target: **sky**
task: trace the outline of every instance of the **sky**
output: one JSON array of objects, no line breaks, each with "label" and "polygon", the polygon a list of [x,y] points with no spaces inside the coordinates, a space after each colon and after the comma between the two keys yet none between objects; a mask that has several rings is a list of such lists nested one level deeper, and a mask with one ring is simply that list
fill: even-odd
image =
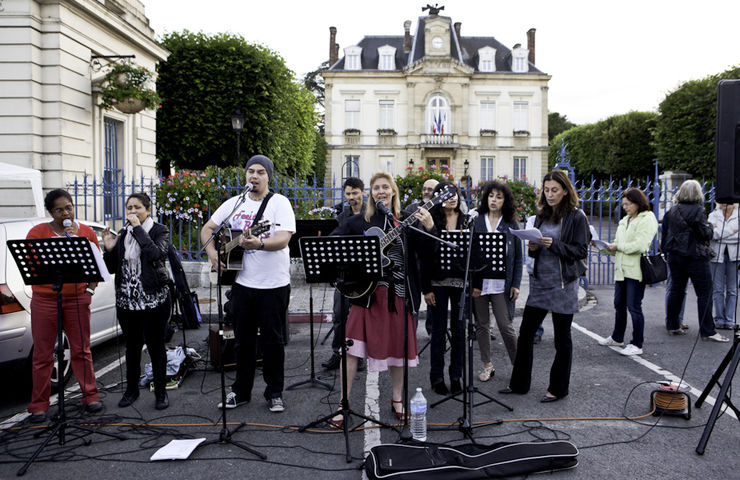
[{"label": "sky", "polygon": [[[740,65],[740,1],[734,0],[624,0],[617,2],[574,0],[457,0],[438,3],[446,8],[440,13],[461,24],[461,35],[466,36],[492,36],[510,49],[517,43],[527,46],[527,29],[536,28],[535,66],[552,77],[549,84],[549,111],[560,113],[576,124],[590,123],[631,111],[657,111],[660,102],[685,81],[699,79]],[[411,19],[414,33],[426,1],[378,0],[367,2],[333,0],[306,2],[279,0],[141,0],[158,38],[165,33],[186,30],[210,34],[227,32],[240,35],[250,42],[261,44],[278,53],[299,78],[318,67],[329,55],[329,26],[336,26],[341,58],[345,47],[355,45],[366,35],[403,35],[403,21]]]}]

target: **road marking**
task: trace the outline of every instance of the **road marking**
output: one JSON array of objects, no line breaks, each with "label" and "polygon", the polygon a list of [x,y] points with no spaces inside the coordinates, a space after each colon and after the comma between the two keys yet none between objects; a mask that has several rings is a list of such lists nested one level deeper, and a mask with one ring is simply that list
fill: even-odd
[{"label": "road marking", "polygon": [[[9,428],[21,422],[30,415],[28,412],[20,412],[5,420],[4,422],[0,423],[0,429],[4,429]],[[125,363],[125,356],[123,356],[96,372],[95,371],[96,380],[102,377],[109,372],[117,368]],[[69,394],[74,393],[81,390],[79,384],[76,384],[75,386],[64,389]],[[50,407],[57,404],[58,394],[54,394],[49,397]],[[104,387],[108,388],[109,386]]]},{"label": "road marking", "polygon": [[[379,385],[379,372],[375,371],[370,371],[368,368],[366,379],[366,397],[364,411],[365,415],[372,418],[380,419],[380,413],[379,400],[380,396]],[[363,458],[367,457],[372,447],[380,445],[381,441],[380,434],[381,428],[368,428],[364,430],[364,453]]]},{"label": "road marking", "polygon": [[[650,370],[661,376],[672,383],[685,385],[689,388],[689,392],[697,398],[702,395],[702,390],[698,390],[687,383],[685,379],[683,380],[678,376],[667,370],[643,358],[639,355],[632,355],[627,357]],[[597,341],[604,339],[597,334],[581,326],[577,323],[573,321],[572,325],[575,329]],[[716,400],[712,395],[707,395],[705,402],[711,406],[715,405]],[[738,418],[731,409],[725,409],[724,413],[736,419]],[[620,349],[617,347],[607,347],[618,353]]]}]

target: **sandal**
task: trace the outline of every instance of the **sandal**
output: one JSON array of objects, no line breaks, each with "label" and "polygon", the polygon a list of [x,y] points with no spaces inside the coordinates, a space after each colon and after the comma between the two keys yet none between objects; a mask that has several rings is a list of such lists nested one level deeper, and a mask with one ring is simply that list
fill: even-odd
[{"label": "sandal", "polygon": [[493,377],[495,373],[495,369],[491,362],[484,364],[483,368],[479,374],[478,378],[481,382],[485,382],[489,380]]},{"label": "sandal", "polygon": [[[392,400],[392,411],[395,415],[398,420],[404,420],[405,415],[404,413],[403,404],[403,400]],[[396,410],[395,405],[399,403],[402,407],[400,412]]]},{"label": "sandal", "polygon": [[336,428],[342,430],[344,429],[344,416],[342,412],[342,408],[341,403],[338,409],[339,413],[333,417],[328,421],[330,427]]}]

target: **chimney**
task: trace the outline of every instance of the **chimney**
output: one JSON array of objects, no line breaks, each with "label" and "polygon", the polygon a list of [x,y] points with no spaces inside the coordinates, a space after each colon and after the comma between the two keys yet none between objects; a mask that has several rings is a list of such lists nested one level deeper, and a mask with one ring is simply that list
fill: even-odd
[{"label": "chimney", "polygon": [[331,26],[329,29],[330,31],[330,35],[329,66],[333,65],[338,59],[338,46],[336,43],[336,34],[337,30],[336,27]]},{"label": "chimney", "polygon": [[535,34],[536,28],[530,28],[527,32],[527,43],[528,47],[529,55],[528,59],[531,64],[535,65]]},{"label": "chimney", "polygon": [[404,51],[408,53],[411,49],[411,39],[410,32],[411,22],[412,21],[408,20],[404,22]]},{"label": "chimney", "polygon": [[454,27],[458,43],[459,44],[461,44],[461,36],[460,32],[461,28],[461,22],[456,22],[455,24],[454,22]]}]

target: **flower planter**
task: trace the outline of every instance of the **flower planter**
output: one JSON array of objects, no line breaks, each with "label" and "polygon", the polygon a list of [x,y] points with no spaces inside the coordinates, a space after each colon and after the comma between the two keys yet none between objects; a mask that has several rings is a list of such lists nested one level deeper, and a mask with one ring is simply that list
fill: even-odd
[{"label": "flower planter", "polygon": [[140,112],[147,106],[143,100],[136,98],[129,98],[131,99],[126,99],[115,104],[116,109],[123,113],[130,114],[134,114]]}]

